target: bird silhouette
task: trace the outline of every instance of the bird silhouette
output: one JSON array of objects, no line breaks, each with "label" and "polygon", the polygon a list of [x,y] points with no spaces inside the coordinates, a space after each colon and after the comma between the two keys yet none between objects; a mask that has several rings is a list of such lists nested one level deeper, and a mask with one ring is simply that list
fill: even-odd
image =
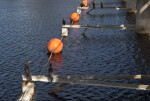
[{"label": "bird silhouette", "polygon": [[52,66],[52,62],[51,64],[50,62],[48,72],[50,79],[51,83],[53,81],[53,77],[54,73]]},{"label": "bird silhouette", "polygon": [[27,61],[26,60],[24,69],[27,77],[27,80],[26,85],[27,83],[32,81],[31,74],[32,76],[31,71],[31,70],[29,66],[28,67],[28,63],[31,61]]},{"label": "bird silhouette", "polygon": [[101,8],[103,8],[103,4],[101,0]]},{"label": "bird silhouette", "polygon": [[80,6],[83,7],[85,5],[82,3],[80,3]]},{"label": "bird silhouette", "polygon": [[66,22],[64,18],[63,17],[62,24],[65,25],[66,23]]},{"label": "bird silhouette", "polygon": [[93,6],[93,9],[95,9],[95,4],[96,3],[92,2]]}]

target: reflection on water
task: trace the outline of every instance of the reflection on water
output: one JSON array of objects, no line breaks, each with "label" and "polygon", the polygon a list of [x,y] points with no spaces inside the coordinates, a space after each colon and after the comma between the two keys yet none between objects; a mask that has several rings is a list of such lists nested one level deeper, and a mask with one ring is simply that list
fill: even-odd
[{"label": "reflection on water", "polygon": [[61,72],[61,68],[63,68],[63,63],[64,55],[63,57],[62,53],[57,53],[59,54],[53,54],[51,58],[50,63],[52,63],[53,68],[54,70],[55,75],[56,74]]},{"label": "reflection on water", "polygon": [[73,22],[72,25],[79,25],[79,21],[75,21],[77,22]]}]

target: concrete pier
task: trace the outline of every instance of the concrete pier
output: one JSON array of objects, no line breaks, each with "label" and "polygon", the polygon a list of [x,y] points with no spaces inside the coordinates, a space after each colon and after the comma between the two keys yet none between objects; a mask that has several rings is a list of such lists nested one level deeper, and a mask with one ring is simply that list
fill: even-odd
[{"label": "concrete pier", "polygon": [[142,33],[142,35],[146,35],[144,34],[149,35],[150,35],[150,0],[137,0],[137,8],[136,23],[136,27],[141,27],[145,29],[143,31],[139,31],[137,32]]},{"label": "concrete pier", "polygon": [[131,13],[129,12],[133,13],[136,13],[136,4],[137,0],[126,0],[126,7],[130,9],[128,12]]},{"label": "concrete pier", "polygon": [[122,3],[126,3],[126,0],[121,0]]}]

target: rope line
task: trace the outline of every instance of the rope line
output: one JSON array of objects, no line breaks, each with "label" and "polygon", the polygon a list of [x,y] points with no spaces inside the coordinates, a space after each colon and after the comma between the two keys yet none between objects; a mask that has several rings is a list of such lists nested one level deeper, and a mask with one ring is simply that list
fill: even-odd
[{"label": "rope line", "polygon": [[74,21],[73,21],[77,16],[77,14],[74,18],[73,16],[73,19],[71,23],[72,25]]},{"label": "rope line", "polygon": [[62,35],[60,40],[62,41],[63,37]]},{"label": "rope line", "polygon": [[51,53],[47,62],[42,69],[42,71],[40,72],[40,76],[42,73],[43,72],[50,61],[50,60],[55,49],[53,48]]}]

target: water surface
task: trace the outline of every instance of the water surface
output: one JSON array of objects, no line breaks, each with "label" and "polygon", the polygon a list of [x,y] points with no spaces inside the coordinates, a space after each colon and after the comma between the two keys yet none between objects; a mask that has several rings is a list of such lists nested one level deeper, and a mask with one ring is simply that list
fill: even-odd
[{"label": "water surface", "polygon": [[[47,51],[46,47],[50,39],[55,38],[61,38],[61,22],[64,17],[66,21],[69,25],[69,17],[71,13],[75,12],[81,0],[0,0],[0,60],[0,101],[14,101],[18,99],[21,93],[22,88],[22,84],[21,75],[25,74],[23,68],[26,60],[31,60],[30,67],[31,65],[32,74],[36,75],[40,74],[43,67],[46,63],[48,59]],[[62,75],[130,75],[143,74],[150,75],[150,38],[143,36],[138,36],[135,31],[131,31],[96,29],[87,29],[85,36],[82,35],[83,29],[70,29],[69,32],[70,33],[68,38],[63,39],[64,47],[62,53],[53,56],[52,61],[55,74]],[[36,82],[35,95],[35,100],[38,101],[48,100],[55,101],[71,100],[76,101],[107,101],[112,100],[116,101],[125,100],[125,101],[129,100],[134,101],[132,100],[142,101],[150,99],[149,95],[150,93],[149,91],[143,91],[124,89],[113,88],[92,86],[76,85],[70,85],[57,94],[57,96],[49,96],[47,93],[59,84],[49,83]],[[96,10],[91,12],[92,15],[87,15],[83,9],[79,24],[84,25],[106,25],[135,24],[135,15],[129,15],[123,11],[105,10]],[[123,5],[117,0],[108,0],[104,2],[104,6],[110,7],[121,6]],[[118,80],[118,82],[122,82],[144,84],[149,84],[149,80],[139,80],[141,81],[133,80]],[[48,75],[46,68],[42,75]]]}]

